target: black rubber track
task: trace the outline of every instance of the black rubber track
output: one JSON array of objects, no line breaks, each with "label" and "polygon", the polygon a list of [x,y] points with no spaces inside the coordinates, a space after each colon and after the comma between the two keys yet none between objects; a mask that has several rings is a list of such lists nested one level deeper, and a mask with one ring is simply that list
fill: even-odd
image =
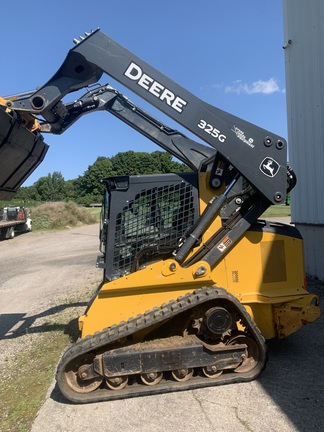
[{"label": "black rubber track", "polygon": [[[186,295],[136,317],[92,335],[79,340],[64,353],[58,365],[56,379],[61,392],[68,400],[74,403],[87,403],[111,400],[185,390],[239,382],[246,382],[254,380],[265,367],[267,357],[265,341],[258,328],[241,303],[224,289],[216,287],[205,287]],[[79,393],[72,389],[67,382],[65,376],[65,369],[79,357],[87,353],[104,352],[106,346],[109,351],[109,345],[118,340],[151,326],[174,317],[178,314],[189,310],[197,306],[214,300],[223,300],[230,301],[239,313],[242,324],[257,344],[259,351],[259,361],[255,368],[249,372],[244,373],[228,372],[224,373],[217,378],[209,378],[197,375],[192,377],[190,381],[180,382],[164,379],[157,386],[150,386],[134,383],[121,390],[116,391],[105,388],[100,388],[90,393]]]}]

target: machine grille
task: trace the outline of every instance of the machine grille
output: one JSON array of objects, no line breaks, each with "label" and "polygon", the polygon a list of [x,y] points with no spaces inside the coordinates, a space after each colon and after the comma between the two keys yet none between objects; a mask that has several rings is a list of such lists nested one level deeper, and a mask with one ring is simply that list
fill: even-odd
[{"label": "machine grille", "polygon": [[113,268],[116,273],[123,274],[133,271],[145,264],[154,261],[159,256],[170,255],[185,232],[194,223],[195,215],[193,192],[193,187],[190,183],[180,182],[182,183],[164,185],[160,187],[146,188],[136,195],[134,199],[128,201],[116,218],[115,244],[113,258]]}]

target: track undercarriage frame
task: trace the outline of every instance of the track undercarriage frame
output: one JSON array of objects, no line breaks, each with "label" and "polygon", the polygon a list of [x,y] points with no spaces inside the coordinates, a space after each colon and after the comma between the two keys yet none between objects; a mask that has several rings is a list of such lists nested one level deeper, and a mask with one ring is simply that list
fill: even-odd
[{"label": "track undercarriage frame", "polygon": [[[57,381],[63,395],[74,403],[85,403],[139,396],[238,382],[250,381],[256,378],[265,366],[266,358],[266,348],[264,339],[257,327],[238,300],[223,289],[212,287],[206,287],[178,299],[130,320],[80,340],[67,351],[62,358],[57,370]],[[236,326],[238,322],[241,329]]]}]

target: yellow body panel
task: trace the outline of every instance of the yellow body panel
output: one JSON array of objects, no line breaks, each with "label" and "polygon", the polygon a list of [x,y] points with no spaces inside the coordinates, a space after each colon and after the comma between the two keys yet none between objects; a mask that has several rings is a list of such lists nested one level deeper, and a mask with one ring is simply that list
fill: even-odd
[{"label": "yellow body panel", "polygon": [[[211,269],[206,262],[201,261],[187,268],[183,268],[175,261],[171,259],[154,263],[139,271],[103,284],[85,315],[79,318],[79,325],[83,337],[123,321],[175,299],[182,295],[205,286],[215,286],[223,288],[239,299],[258,326],[265,338],[283,337],[300,328],[304,323],[312,321],[319,315],[316,296],[311,295],[306,291],[303,250],[303,243],[301,239],[269,231],[255,231],[251,230],[228,252],[215,268]],[[208,174],[200,174],[200,190],[204,191],[200,199],[200,211],[202,212],[213,193],[207,188]],[[221,220],[218,216],[203,236],[203,243],[221,226]],[[294,311],[293,304],[298,305],[299,319]],[[282,310],[284,304],[290,305]]]},{"label": "yellow body panel", "polygon": [[[249,232],[238,244],[219,264],[215,269],[211,270],[206,263],[202,261],[189,268],[181,268],[174,260],[168,260],[155,263],[143,269],[113,281],[103,284],[86,315],[80,317],[79,322],[83,337],[135,316],[194,290],[206,286],[216,286],[224,288],[237,297],[247,310],[260,329],[265,338],[270,338],[283,335],[284,331],[278,331],[278,325],[274,318],[274,308],[284,303],[294,304],[303,301],[305,312],[316,297],[307,293],[304,286],[304,274],[302,262],[302,240],[270,233]],[[272,249],[269,245],[280,241],[280,246],[284,249],[285,255],[276,256],[276,246]],[[200,276],[196,276],[196,272],[202,269],[206,272]],[[303,320],[307,321],[306,315]]]}]

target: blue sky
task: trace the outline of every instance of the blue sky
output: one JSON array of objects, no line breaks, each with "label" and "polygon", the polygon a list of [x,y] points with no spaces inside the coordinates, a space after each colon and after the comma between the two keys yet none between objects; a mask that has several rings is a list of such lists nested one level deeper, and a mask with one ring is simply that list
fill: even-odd
[{"label": "blue sky", "polygon": [[[7,2],[1,6],[1,31],[0,48],[1,68],[0,95],[5,96],[31,90],[45,83],[58,69],[73,44],[73,39],[92,29],[100,28],[106,34],[206,102],[271,131],[287,139],[285,80],[283,40],[282,0],[215,0],[185,1],[167,0],[156,2],[145,0],[136,2],[101,0],[97,1],[73,0],[50,2],[18,0],[14,2]],[[46,159],[23,185],[31,185],[40,177],[59,170],[66,180],[78,177],[100,156],[110,157],[119,152],[130,150],[149,152],[159,150],[157,146],[108,113],[100,112],[85,116],[60,136],[45,134],[45,140],[50,146]],[[109,83],[145,109],[150,109],[129,91],[122,88],[105,74],[100,80],[101,84]],[[178,129],[190,136],[185,130],[152,109],[151,113],[170,126]],[[74,100],[73,93],[68,100]]]}]

